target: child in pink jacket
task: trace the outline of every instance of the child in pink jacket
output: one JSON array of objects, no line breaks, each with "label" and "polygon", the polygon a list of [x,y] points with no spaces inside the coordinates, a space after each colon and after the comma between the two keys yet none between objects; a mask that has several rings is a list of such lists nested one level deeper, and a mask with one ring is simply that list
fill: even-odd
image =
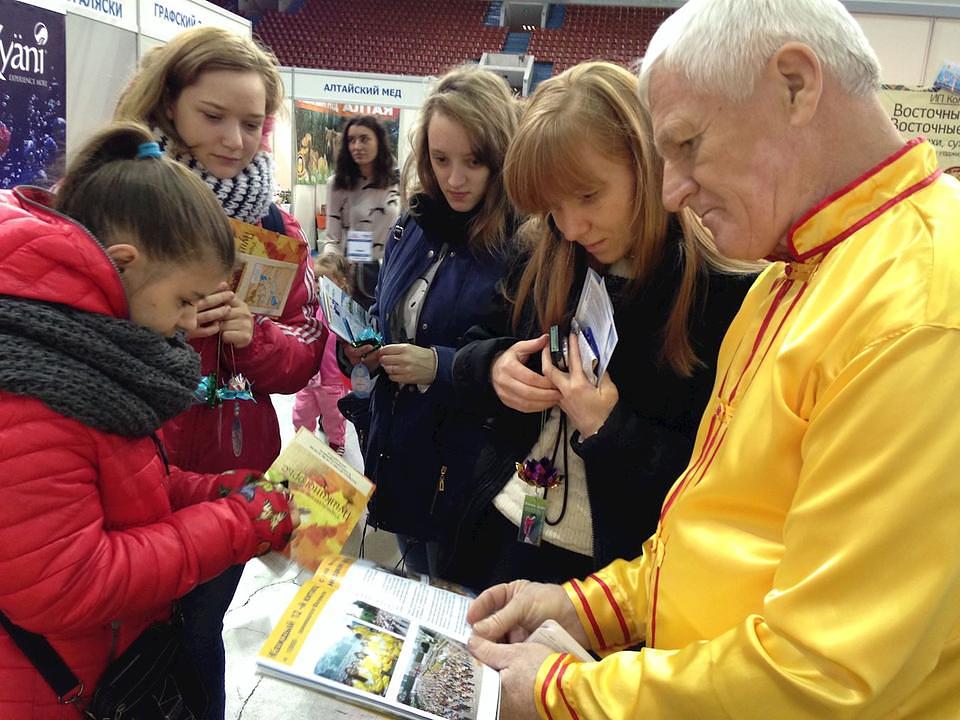
[{"label": "child in pink jacket", "polygon": [[[312,433],[316,429],[319,416],[329,445],[342,455],[344,451],[345,421],[336,404],[350,389],[349,379],[341,372],[336,359],[336,338],[330,331],[321,306],[317,311],[317,317],[328,331],[319,372],[296,395],[292,416],[294,428],[307,427]],[[344,257],[334,253],[328,253],[315,258],[314,267],[316,278],[326,277],[349,294],[350,290],[347,279],[348,269]]]}]

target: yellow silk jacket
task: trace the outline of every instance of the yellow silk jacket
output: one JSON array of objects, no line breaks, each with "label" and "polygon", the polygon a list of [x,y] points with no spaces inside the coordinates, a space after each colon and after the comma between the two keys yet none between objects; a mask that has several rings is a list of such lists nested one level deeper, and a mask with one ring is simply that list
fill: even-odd
[{"label": "yellow silk jacket", "polygon": [[[555,653],[539,669],[535,690],[537,709],[543,718],[718,719],[759,720],[900,718],[950,720],[960,718],[960,426],[956,408],[960,401],[960,183],[939,172],[933,148],[917,139],[809,212],[790,232],[790,261],[774,263],[757,279],[722,343],[713,396],[703,416],[690,465],[665,499],[657,534],[646,542],[641,559],[615,562],[589,578],[564,585],[602,662],[583,663]],[[642,651],[613,651],[644,642]]]}]

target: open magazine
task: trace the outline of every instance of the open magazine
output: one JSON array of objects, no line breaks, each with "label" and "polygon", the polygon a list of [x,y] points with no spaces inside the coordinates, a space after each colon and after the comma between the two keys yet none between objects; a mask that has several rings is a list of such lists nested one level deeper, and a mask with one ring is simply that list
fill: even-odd
[{"label": "open magazine", "polygon": [[300,525],[294,532],[289,548],[292,559],[305,569],[316,570],[323,556],[336,555],[340,552],[358,521],[374,489],[373,483],[347,463],[342,457],[306,428],[300,428],[291,443],[286,446],[264,475],[268,481],[276,483],[287,481],[300,517]]},{"label": "open magazine", "polygon": [[381,337],[374,327],[369,313],[338,286],[325,277],[320,277],[319,287],[320,302],[330,330],[353,346],[371,345],[373,350],[379,347],[382,341]]},{"label": "open magazine", "polygon": [[323,558],[313,578],[303,585],[260,651],[257,662],[259,671],[334,695],[396,717],[433,720],[486,720],[498,717],[500,684],[498,673],[474,659],[465,646],[471,631],[465,617],[471,598],[425,581],[400,576],[366,561],[339,556]]},{"label": "open magazine", "polygon": [[277,233],[258,226],[230,219],[236,246],[236,265],[231,285],[236,295],[246,303],[252,312],[273,317],[281,316],[300,264],[306,258],[307,247],[295,238]]}]

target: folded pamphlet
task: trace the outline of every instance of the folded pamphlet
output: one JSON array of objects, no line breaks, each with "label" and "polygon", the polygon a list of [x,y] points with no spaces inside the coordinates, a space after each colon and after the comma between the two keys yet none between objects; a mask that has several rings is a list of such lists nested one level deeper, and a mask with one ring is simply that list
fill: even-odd
[{"label": "folded pamphlet", "polygon": [[294,532],[289,548],[291,558],[304,568],[316,570],[323,558],[340,552],[360,518],[374,489],[373,483],[347,463],[344,458],[306,428],[300,428],[291,443],[287,445],[265,474],[265,479],[276,484],[287,480],[300,516],[300,525]]},{"label": "folded pamphlet", "polygon": [[618,341],[618,335],[614,320],[613,306],[602,277],[592,269],[588,270],[571,326],[571,331],[576,335],[584,372],[592,384],[599,386],[600,381],[607,368]]},{"label": "folded pamphlet", "polygon": [[370,314],[343,290],[327,278],[322,276],[319,285],[321,305],[330,330],[354,347],[369,345],[374,349],[381,345],[382,339],[374,326]]},{"label": "folded pamphlet", "polygon": [[258,226],[230,219],[236,246],[236,262],[231,287],[239,298],[245,302],[253,313],[275,317],[282,314],[300,264],[306,259],[307,246],[296,238],[270,231]]}]

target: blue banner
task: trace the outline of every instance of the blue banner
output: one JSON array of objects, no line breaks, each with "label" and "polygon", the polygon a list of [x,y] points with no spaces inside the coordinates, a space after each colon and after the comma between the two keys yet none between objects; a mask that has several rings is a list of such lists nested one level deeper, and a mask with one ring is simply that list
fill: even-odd
[{"label": "blue banner", "polygon": [[12,0],[0,0],[0,189],[22,184],[50,186],[62,175],[65,148],[66,128],[65,15]]}]

